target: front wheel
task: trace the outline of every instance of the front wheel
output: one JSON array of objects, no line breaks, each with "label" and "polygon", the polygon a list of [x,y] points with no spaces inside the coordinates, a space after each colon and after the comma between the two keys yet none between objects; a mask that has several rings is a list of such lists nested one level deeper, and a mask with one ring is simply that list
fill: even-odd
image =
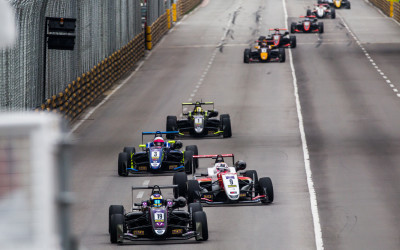
[{"label": "front wheel", "polygon": [[285,62],[286,58],[286,53],[284,48],[279,48],[279,55],[280,61],[281,63]]},{"label": "front wheel", "polygon": [[127,171],[128,165],[128,154],[124,152],[120,152],[118,158],[118,175],[121,176],[128,176],[128,169]]},{"label": "front wheel", "polygon": [[[176,131],[178,129],[177,126],[177,117],[175,116],[167,116],[166,127],[166,131]],[[173,140],[175,137],[175,135],[173,134],[168,134],[166,135],[167,139]]]},{"label": "front wheel", "polygon": [[324,31],[324,26],[323,22],[318,22],[318,31],[319,33],[323,33]]},{"label": "front wheel", "polygon": [[265,199],[262,200],[262,203],[268,204],[273,202],[274,198],[274,194],[272,182],[270,178],[268,177],[264,177],[259,179],[260,194],[262,195],[266,195]]},{"label": "front wheel", "polygon": [[207,241],[208,239],[208,230],[207,219],[206,215],[204,211],[198,211],[193,214],[193,230],[196,231],[197,235],[196,236],[196,241]]},{"label": "front wheel", "polygon": [[332,8],[331,11],[331,19],[335,19],[336,15],[335,9]]},{"label": "front wheel", "polygon": [[221,128],[223,132],[223,138],[227,138],[232,136],[231,123],[229,114],[224,114],[220,115],[220,120]]},{"label": "front wheel", "polygon": [[296,36],[290,36],[290,42],[291,48],[296,48],[297,44],[297,41]]},{"label": "front wheel", "polygon": [[113,214],[112,216],[111,214],[110,225],[110,242],[113,243],[121,243],[123,242],[123,238],[124,230],[123,231],[124,225],[124,215],[120,214]]},{"label": "front wheel", "polygon": [[184,166],[186,174],[193,174],[195,173],[195,169],[193,165],[193,152],[191,151],[185,151],[184,154]]},{"label": "front wheel", "polygon": [[174,198],[178,198],[180,196],[186,197],[187,193],[187,177],[186,173],[182,172],[178,172],[174,174],[173,179],[173,185],[178,185],[178,187],[173,189]]},{"label": "front wheel", "polygon": [[291,33],[295,33],[296,31],[296,24],[297,23],[293,22],[291,24]]},{"label": "front wheel", "polygon": [[248,48],[244,50],[244,63],[249,63],[250,61],[250,48],[249,50]]},{"label": "front wheel", "polygon": [[121,205],[110,205],[109,208],[109,233],[111,233],[111,216],[114,214],[122,214],[123,216],[124,212],[124,207]]},{"label": "front wheel", "polygon": [[349,1],[346,6],[346,9],[351,9],[351,5]]}]

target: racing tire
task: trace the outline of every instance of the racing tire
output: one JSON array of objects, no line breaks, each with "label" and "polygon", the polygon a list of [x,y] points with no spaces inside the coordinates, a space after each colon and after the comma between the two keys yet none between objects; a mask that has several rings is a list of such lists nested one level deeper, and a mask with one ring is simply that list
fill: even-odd
[{"label": "racing tire", "polygon": [[268,177],[264,177],[259,179],[259,183],[260,193],[261,195],[265,195],[269,198],[265,200],[263,198],[262,203],[268,204],[273,202],[274,198],[274,194],[272,182],[270,178]]},{"label": "racing tire", "polygon": [[137,153],[136,152],[134,147],[124,147],[123,152],[127,153],[128,157],[127,164],[128,167],[131,167],[132,155],[133,154]]},{"label": "racing tire", "polygon": [[198,211],[193,214],[192,222],[193,220],[193,230],[196,231],[197,235],[196,236],[196,241],[207,241],[208,239],[208,227],[206,213],[203,211]]},{"label": "racing tire", "polygon": [[244,50],[244,63],[249,63],[250,61],[250,48],[249,50],[248,48]]},{"label": "racing tire", "polygon": [[293,22],[291,24],[291,33],[296,33],[296,24],[297,23]]},{"label": "racing tire", "polygon": [[124,207],[121,205],[110,205],[109,208],[109,233],[111,233],[111,216],[114,214],[122,214],[123,216],[124,212]]},{"label": "racing tire", "polygon": [[201,203],[202,202],[195,202],[193,203],[189,203],[188,207],[188,211],[192,216],[195,212],[199,211],[203,211],[203,207]]},{"label": "racing tire", "polygon": [[[176,131],[178,129],[177,126],[177,117],[175,116],[167,116],[166,127],[166,131]],[[166,138],[172,140],[176,137],[175,136],[174,134],[166,134]]]},{"label": "racing tire", "polygon": [[[185,150],[188,151],[192,151],[193,153],[193,155],[198,155],[198,149],[197,145],[190,145],[186,146]],[[198,168],[199,166],[199,159],[197,158],[193,158],[193,164],[195,168]]]},{"label": "racing tire", "polygon": [[248,177],[252,179],[254,184],[254,188],[255,196],[258,196],[259,192],[259,184],[258,175],[256,170],[247,170],[244,174],[245,177]]},{"label": "racing tire", "polygon": [[180,196],[186,197],[187,193],[187,177],[186,173],[182,172],[178,172],[173,175],[173,185],[178,185],[178,187],[174,188],[173,189],[174,198],[176,199],[177,198]]},{"label": "racing tire", "polygon": [[120,152],[118,158],[118,175],[121,176],[128,176],[128,170],[127,172],[128,162],[128,154],[124,152]]},{"label": "racing tire", "polygon": [[335,9],[332,8],[331,11],[331,19],[335,19],[336,17],[336,13]]},{"label": "racing tire", "polygon": [[324,26],[323,22],[318,22],[318,27],[319,33],[323,33],[324,31]]},{"label": "racing tire", "polygon": [[296,48],[297,44],[297,40],[296,36],[290,36],[290,47],[292,48]]},{"label": "racing tire", "polygon": [[312,14],[312,11],[309,9],[307,9],[306,15],[309,16],[313,15]]},{"label": "racing tire", "polygon": [[124,215],[120,214],[112,214],[110,220],[110,242],[113,243],[122,243],[123,238],[120,240],[117,239],[120,238],[120,233],[118,229],[118,228],[121,224],[123,229],[124,227]]},{"label": "racing tire", "polygon": [[286,58],[286,53],[284,48],[279,48],[279,55],[280,61],[281,63],[285,62]]},{"label": "racing tire", "polygon": [[189,203],[193,203],[196,201],[200,201],[200,186],[197,180],[188,180],[187,185],[187,202]]},{"label": "racing tire", "polygon": [[195,169],[193,165],[193,152],[191,151],[185,151],[184,154],[184,167],[186,174],[193,174],[195,173]]},{"label": "racing tire", "polygon": [[347,9],[351,9],[351,5],[349,1],[348,3],[347,3],[345,8]]},{"label": "racing tire", "polygon": [[232,136],[232,134],[230,118],[229,114],[221,114],[220,116],[220,120],[221,126],[223,133],[223,138],[227,138]]}]

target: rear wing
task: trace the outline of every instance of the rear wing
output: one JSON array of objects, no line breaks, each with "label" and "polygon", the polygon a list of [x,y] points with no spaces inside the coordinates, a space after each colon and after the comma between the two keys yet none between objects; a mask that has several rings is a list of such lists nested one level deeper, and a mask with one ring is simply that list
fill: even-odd
[{"label": "rear wing", "polygon": [[216,158],[218,156],[222,156],[224,158],[232,158],[232,167],[234,164],[234,154],[214,154],[210,155],[193,155],[193,158],[198,158],[196,159],[205,158]]},{"label": "rear wing", "polygon": [[213,110],[214,108],[214,102],[195,102],[193,103],[182,103],[182,114],[186,112],[184,112],[184,107],[187,106],[202,105],[211,105]]},{"label": "rear wing", "polygon": [[158,134],[162,137],[163,134],[179,134],[179,131],[156,131],[154,132],[142,132],[142,145],[144,142],[144,135],[156,135]]},{"label": "rear wing", "polygon": [[308,18],[306,17],[311,18],[316,18],[316,16],[315,15],[311,15],[309,16],[300,16],[300,18]]}]

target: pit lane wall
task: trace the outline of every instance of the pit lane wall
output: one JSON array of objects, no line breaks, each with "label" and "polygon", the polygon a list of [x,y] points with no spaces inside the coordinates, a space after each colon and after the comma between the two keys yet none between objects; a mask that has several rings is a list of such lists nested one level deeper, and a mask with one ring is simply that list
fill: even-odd
[{"label": "pit lane wall", "polygon": [[385,0],[369,0],[369,2],[370,2],[378,8],[385,14],[390,17],[392,17],[399,22],[400,22],[400,3],[398,2],[389,1]]}]

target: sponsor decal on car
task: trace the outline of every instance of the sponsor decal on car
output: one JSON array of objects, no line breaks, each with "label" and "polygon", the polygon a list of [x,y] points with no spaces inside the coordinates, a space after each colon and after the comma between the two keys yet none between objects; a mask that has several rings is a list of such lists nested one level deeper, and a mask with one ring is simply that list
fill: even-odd
[{"label": "sponsor decal on car", "polygon": [[144,235],[144,231],[142,230],[134,230],[133,233],[135,235]]},{"label": "sponsor decal on car", "polygon": [[172,234],[182,234],[183,230],[181,229],[173,229],[172,232]]},{"label": "sponsor decal on car", "polygon": [[176,165],[169,165],[169,170],[172,170],[176,168],[178,166]]},{"label": "sponsor decal on car", "polygon": [[211,194],[205,194],[204,193],[203,198],[210,199],[214,198],[213,197],[213,195]]},{"label": "sponsor decal on car", "polygon": [[147,166],[140,166],[139,165],[138,170],[142,171],[146,171],[147,170]]},{"label": "sponsor decal on car", "polygon": [[234,188],[238,186],[235,185],[228,185],[228,188]]}]

